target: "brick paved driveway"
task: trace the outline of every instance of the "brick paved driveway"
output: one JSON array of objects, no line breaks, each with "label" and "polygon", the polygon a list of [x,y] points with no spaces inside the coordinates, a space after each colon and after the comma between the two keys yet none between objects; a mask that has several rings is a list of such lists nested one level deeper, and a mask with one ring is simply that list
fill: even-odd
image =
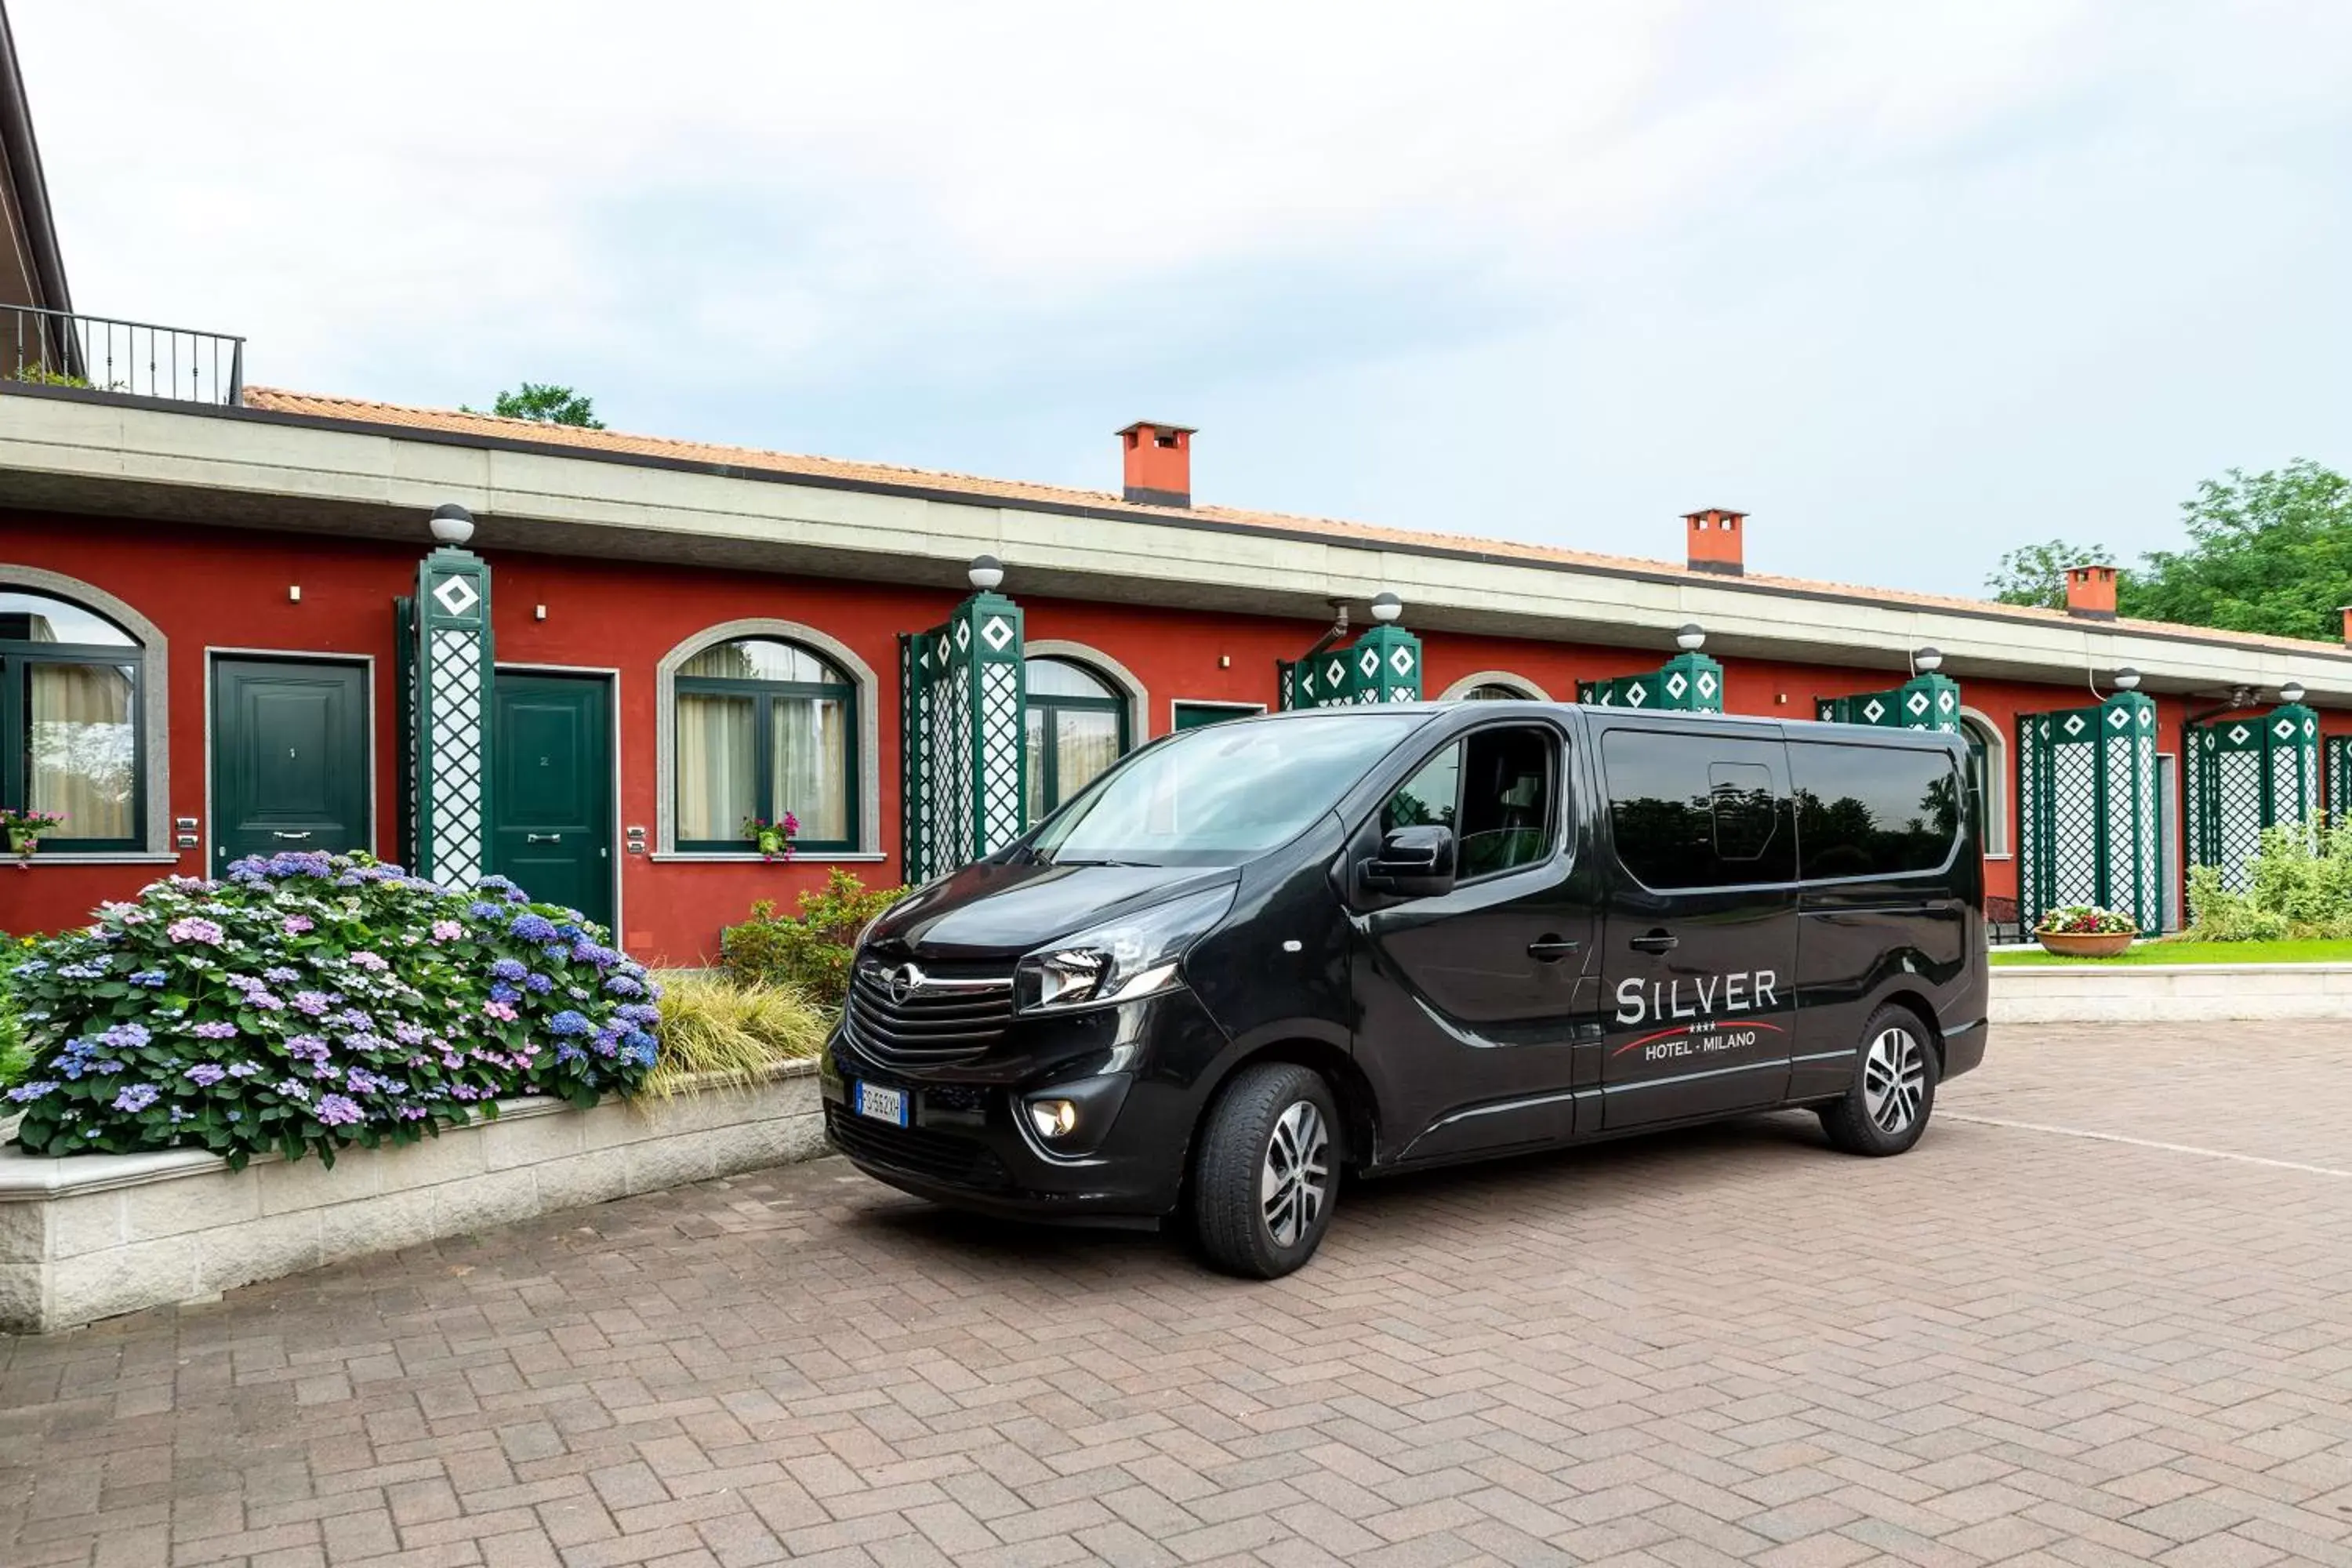
[{"label": "brick paved driveway", "polygon": [[751,1565],[794,1556],[837,1563],[1624,1563],[2352,1562],[2352,1026],[2008,1031],[1915,1155],[1876,1163],[1826,1153],[1810,1119],[1790,1117],[1351,1192],[1319,1262],[1272,1287],[1215,1279],[1153,1237],[1027,1233],[940,1215],[827,1162],[629,1201],[37,1341],[0,1341],[0,1564]]}]

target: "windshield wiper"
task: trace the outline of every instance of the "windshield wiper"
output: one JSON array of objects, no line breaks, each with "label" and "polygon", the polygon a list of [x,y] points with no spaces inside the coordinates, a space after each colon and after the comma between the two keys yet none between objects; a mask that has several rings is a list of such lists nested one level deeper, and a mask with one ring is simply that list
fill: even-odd
[{"label": "windshield wiper", "polygon": [[1155,863],[1139,862],[1115,858],[1073,859],[1057,858],[1050,863],[1063,866],[1076,867],[1108,867],[1135,868],[1158,868]]}]

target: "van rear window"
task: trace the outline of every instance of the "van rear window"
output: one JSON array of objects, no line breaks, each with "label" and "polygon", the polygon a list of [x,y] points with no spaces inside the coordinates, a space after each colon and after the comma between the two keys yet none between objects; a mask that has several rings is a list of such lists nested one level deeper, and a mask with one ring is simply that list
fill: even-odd
[{"label": "van rear window", "polygon": [[1621,729],[1605,733],[1602,752],[1615,853],[1625,868],[1650,889],[1666,890],[1786,882],[1794,873],[1793,835],[1787,820],[1781,743],[1707,734]]},{"label": "van rear window", "polygon": [[1958,840],[1966,806],[1963,783],[1949,756],[1937,751],[1791,740],[1789,753],[1797,808],[1797,831],[1801,877],[1809,880],[1890,876],[1938,869],[1946,864]]}]

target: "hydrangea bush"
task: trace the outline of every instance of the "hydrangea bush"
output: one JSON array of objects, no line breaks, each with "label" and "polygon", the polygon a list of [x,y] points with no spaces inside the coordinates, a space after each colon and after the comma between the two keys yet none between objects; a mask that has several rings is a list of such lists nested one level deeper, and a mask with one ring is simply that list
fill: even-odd
[{"label": "hydrangea bush", "polygon": [[12,981],[33,1061],[28,1078],[5,1096],[25,1112],[17,1140],[37,1154],[204,1147],[241,1166],[255,1152],[332,1156],[341,1144],[411,1142],[518,1094],[554,1094],[580,1106],[635,1089],[656,1060],[656,986],[579,912],[530,901],[511,882],[493,876],[469,892],[446,889],[367,858],[290,853],[236,862],[224,882],[181,877],[150,885],[136,901],[107,903],[88,928],[47,941]]}]

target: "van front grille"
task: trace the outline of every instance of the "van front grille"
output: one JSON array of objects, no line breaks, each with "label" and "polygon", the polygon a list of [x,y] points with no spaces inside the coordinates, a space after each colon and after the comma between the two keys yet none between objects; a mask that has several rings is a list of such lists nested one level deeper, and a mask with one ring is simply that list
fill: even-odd
[{"label": "van front grille", "polygon": [[979,1142],[919,1127],[901,1127],[855,1116],[837,1104],[825,1106],[826,1131],[833,1144],[853,1157],[957,1186],[999,1189],[1011,1185],[1011,1173],[995,1152]]},{"label": "van front grille", "polygon": [[981,1058],[1002,1037],[1014,1015],[1011,975],[931,974],[912,964],[887,965],[869,959],[856,964],[845,1010],[844,1027],[857,1048],[879,1063],[908,1067],[943,1066]]}]

